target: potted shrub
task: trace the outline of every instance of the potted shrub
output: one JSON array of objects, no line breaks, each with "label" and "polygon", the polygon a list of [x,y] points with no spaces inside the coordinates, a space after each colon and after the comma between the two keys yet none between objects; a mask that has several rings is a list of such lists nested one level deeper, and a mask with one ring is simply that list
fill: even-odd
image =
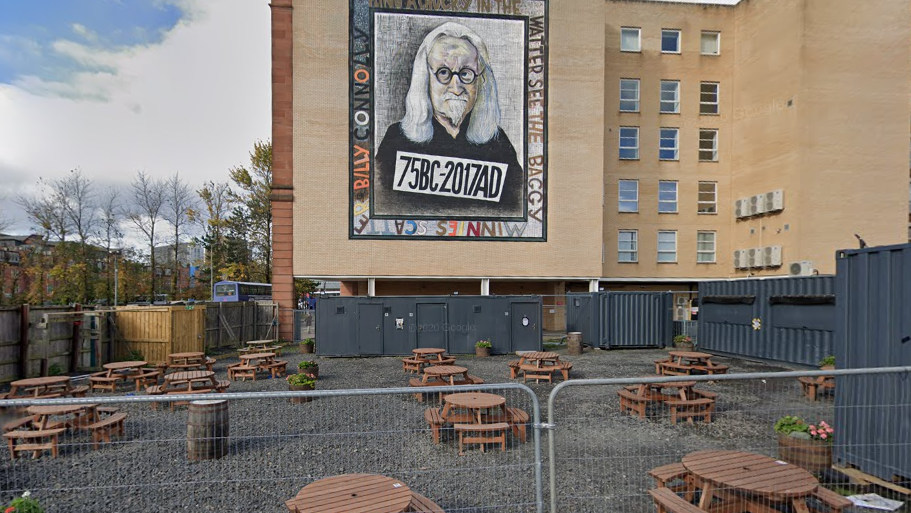
[{"label": "potted shrub", "polygon": [[301,343],[301,353],[306,354],[313,354],[315,346],[313,338],[306,338]]},{"label": "potted shrub", "polygon": [[784,416],[775,423],[774,429],[777,434],[779,448],[778,455],[780,459],[796,465],[812,472],[818,472],[831,467],[832,461],[832,448],[834,437],[834,430],[826,421],[821,421],[815,424],[810,424],[796,416]]},{"label": "potted shrub", "polygon": [[829,355],[819,362],[819,365],[822,370],[835,370],[835,359],[834,355]]},{"label": "potted shrub", "polygon": [[694,344],[693,340],[690,336],[683,334],[674,337],[673,341],[675,349],[684,350],[691,350],[694,348]]},{"label": "potted shrub", "polygon": [[318,363],[314,361],[310,360],[305,360],[298,363],[299,373],[310,376],[314,380],[318,379],[319,369]]},{"label": "potted shrub", "polygon": [[475,346],[476,348],[476,357],[489,357],[491,352],[492,344],[488,339],[484,339],[477,342]]},{"label": "potted shrub", "polygon": [[3,511],[13,513],[44,513],[44,509],[40,505],[38,501],[30,497],[31,493],[29,491],[25,491],[21,497],[14,498]]},{"label": "potted shrub", "polygon": [[[314,390],[315,388],[316,380],[305,374],[294,374],[288,376],[286,379],[289,385],[289,390],[294,391]],[[309,402],[313,399],[312,398],[298,397],[294,397],[290,399],[293,404],[299,404]]]}]

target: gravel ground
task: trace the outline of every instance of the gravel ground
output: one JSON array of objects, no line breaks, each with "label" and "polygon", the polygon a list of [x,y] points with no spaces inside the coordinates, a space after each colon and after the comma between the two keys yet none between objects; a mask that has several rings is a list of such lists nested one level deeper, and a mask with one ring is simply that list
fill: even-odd
[{"label": "gravel ground", "polygon": [[[533,431],[529,429],[529,443],[522,444],[510,434],[506,452],[489,445],[485,454],[473,445],[460,457],[457,442],[445,433],[441,445],[433,445],[422,411],[434,402],[419,403],[411,394],[321,398],[304,404],[291,404],[287,398],[231,401],[229,454],[218,460],[191,462],[186,459],[187,407],[151,409],[148,404],[124,404],[119,407],[128,414],[125,436],[94,452],[85,433],[64,435],[59,458],[4,460],[0,469],[0,502],[29,489],[49,512],[203,511],[286,512],[283,503],[314,479],[345,473],[375,473],[398,477],[414,490],[432,498],[448,512],[535,512]],[[799,414],[811,419],[832,420],[832,399],[812,403],[803,399],[795,380],[762,382],[716,382],[698,387],[719,393],[718,414],[713,423],[671,425],[667,409],[653,409],[645,420],[619,414],[615,385],[569,387],[557,397],[555,430],[557,491],[561,512],[650,512],[655,510],[645,491],[654,485],[645,473],[652,467],[677,460],[690,451],[709,448],[746,450],[774,455],[776,446],[771,426],[782,414]],[[319,389],[367,389],[406,386],[409,375],[403,373],[399,358],[316,358],[320,365]],[[653,360],[666,355],[666,349],[588,350],[582,355],[564,358],[574,363],[572,378],[638,377],[654,374]],[[516,356],[458,356],[458,363],[489,383],[509,383],[507,363]],[[229,392],[288,390],[284,379],[232,382]],[[728,358],[717,358],[718,363],[730,365],[731,373],[788,370],[782,367]],[[502,390],[508,404],[533,412],[532,398],[522,390]],[[543,410],[554,385],[529,383]],[[236,356],[216,355],[218,379],[226,379],[226,365],[237,361]],[[549,496],[546,434],[542,438],[545,492]],[[290,369],[309,356],[285,349]]]}]

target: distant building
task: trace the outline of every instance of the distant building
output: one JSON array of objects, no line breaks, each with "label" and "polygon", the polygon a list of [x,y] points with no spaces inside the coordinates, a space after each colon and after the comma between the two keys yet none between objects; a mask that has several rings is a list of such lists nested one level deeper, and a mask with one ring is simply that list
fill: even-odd
[{"label": "distant building", "polygon": [[[204,262],[205,258],[205,249],[200,245],[193,243],[180,243],[178,247],[178,263],[182,266],[198,265]],[[173,264],[174,258],[174,245],[159,246],[154,248],[154,254],[157,266],[164,266]]]}]

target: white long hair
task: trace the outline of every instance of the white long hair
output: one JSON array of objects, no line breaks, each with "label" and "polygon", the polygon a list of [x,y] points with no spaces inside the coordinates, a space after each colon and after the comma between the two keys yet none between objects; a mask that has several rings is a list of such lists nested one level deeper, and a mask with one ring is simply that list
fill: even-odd
[{"label": "white long hair", "polygon": [[428,68],[428,55],[431,48],[438,38],[444,36],[465,39],[477,49],[479,57],[479,67],[482,72],[478,77],[479,83],[477,100],[472,111],[466,135],[469,141],[476,144],[484,144],[491,140],[498,132],[500,117],[496,80],[493,71],[488,65],[489,55],[485,44],[481,38],[469,28],[455,22],[446,22],[428,33],[419,48],[414,60],[411,81],[405,102],[406,112],[401,122],[402,131],[407,138],[414,142],[427,142],[433,137],[433,108],[429,94],[429,86],[430,72]]}]

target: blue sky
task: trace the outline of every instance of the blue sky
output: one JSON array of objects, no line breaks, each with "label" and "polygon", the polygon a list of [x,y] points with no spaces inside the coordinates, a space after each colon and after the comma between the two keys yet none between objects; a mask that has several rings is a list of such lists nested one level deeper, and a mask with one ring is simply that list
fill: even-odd
[{"label": "blue sky", "polygon": [[[132,48],[160,44],[177,23],[192,13],[172,2],[157,0],[6,0],[0,6],[0,83],[19,85],[29,89],[28,84],[56,83],[65,84],[80,72],[116,74],[117,70],[105,57],[113,53],[128,51]],[[75,96],[77,92],[69,88],[32,88],[35,92]]]},{"label": "blue sky", "polygon": [[94,181],[99,192],[109,187],[118,187],[127,201],[129,183],[139,170],[162,179],[177,173],[195,189],[207,180],[227,181],[229,168],[247,163],[254,142],[271,137],[270,16],[269,0],[0,0],[0,184],[0,219],[13,219],[12,233],[24,233],[33,228],[15,199],[37,193],[39,178],[56,179],[77,168]]}]

